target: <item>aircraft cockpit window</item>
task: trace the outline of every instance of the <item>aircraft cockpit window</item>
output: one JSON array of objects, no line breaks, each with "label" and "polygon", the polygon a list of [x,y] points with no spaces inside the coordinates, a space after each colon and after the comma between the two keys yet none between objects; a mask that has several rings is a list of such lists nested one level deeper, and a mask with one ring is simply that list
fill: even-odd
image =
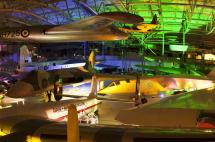
[{"label": "aircraft cockpit window", "polygon": [[120,81],[116,81],[115,84],[116,85],[120,85]]},{"label": "aircraft cockpit window", "polygon": [[109,87],[116,86],[115,82],[112,82],[109,86]]}]

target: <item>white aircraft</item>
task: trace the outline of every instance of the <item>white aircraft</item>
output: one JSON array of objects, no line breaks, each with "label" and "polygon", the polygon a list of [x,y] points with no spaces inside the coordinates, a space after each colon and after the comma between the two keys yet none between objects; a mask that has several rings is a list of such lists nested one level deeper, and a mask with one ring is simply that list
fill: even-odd
[{"label": "white aircraft", "polygon": [[[139,121],[145,124],[146,127],[138,125],[84,125],[78,124],[80,111],[77,107],[77,105],[70,104],[67,108],[68,108],[68,119],[67,123],[57,123],[53,121],[43,119],[34,117],[34,118],[24,116],[8,117],[4,119],[0,119],[0,123],[1,133],[2,137],[0,137],[0,142],[14,141],[25,142],[23,141],[40,142],[93,142],[97,141],[102,142],[106,142],[107,140],[121,142],[148,141],[157,140],[159,137],[159,140],[166,140],[167,137],[169,141],[170,140],[175,141],[181,138],[185,139],[185,137],[189,140],[196,139],[205,141],[209,138],[213,140],[215,138],[214,133],[215,135],[214,127],[209,127],[206,129],[202,129],[198,124],[202,123],[198,120],[204,112],[199,110],[185,109],[147,109],[140,111],[142,107],[135,107],[132,109],[126,110],[119,114],[116,119],[122,118],[119,120],[124,123],[126,119],[129,123],[127,124],[138,124]],[[121,117],[123,113],[125,117]],[[144,121],[140,120],[144,119]]]},{"label": "white aircraft", "polygon": [[[60,65],[55,65],[56,69],[50,70],[44,71],[46,70],[33,70],[24,74],[24,77],[16,82],[15,84],[12,84],[7,92],[6,96],[13,98],[22,98],[32,96],[41,95],[41,93],[45,92],[47,93],[48,101],[52,100],[51,99],[51,95],[54,94],[55,101],[56,100],[61,100],[63,89],[62,91],[62,86],[67,84],[78,83],[88,81],[90,81],[92,76],[92,72],[94,68],[95,60],[95,55],[93,50],[92,50],[87,61],[84,63],[84,67],[83,65],[79,67],[75,67],[69,64],[65,65],[64,64]],[[60,70],[57,66],[61,66]],[[24,67],[24,65],[21,66]],[[23,75],[23,73],[20,74]],[[63,67],[66,66],[65,68]]]},{"label": "white aircraft", "polygon": [[[5,136],[0,137],[0,141],[5,142],[9,140],[14,141],[12,140],[25,141],[45,141],[66,141],[66,137],[69,142],[79,142],[89,141],[89,142],[97,140],[103,142],[108,136],[111,141],[125,141],[121,136],[126,136],[132,140],[138,137],[140,140],[144,140],[144,136],[150,131],[157,137],[161,131],[166,131],[166,127],[162,123],[150,123],[155,120],[160,119],[164,122],[165,118],[170,118],[164,123],[169,125],[167,127],[171,127],[171,130],[177,130],[189,132],[193,129],[198,130],[198,134],[189,133],[192,135],[190,137],[194,136],[199,138],[199,134],[202,134],[200,138],[208,136],[203,130],[196,129],[196,125],[200,116],[199,110],[181,110],[175,109],[151,110],[153,107],[148,111],[143,111],[143,114],[135,109],[142,109],[141,105],[125,111],[120,111],[116,117],[116,119],[122,123],[126,123],[127,117],[128,119],[128,124],[139,124],[143,118],[141,117],[137,117],[136,115],[146,116],[144,123],[148,126],[153,126],[154,128],[149,128],[129,126],[104,126],[106,125],[98,126],[80,126],[80,132],[81,140],[79,134],[78,123],[77,123],[79,116],[77,116],[77,112],[81,114],[83,110],[93,109],[96,105],[100,103],[93,95],[96,89],[97,85],[94,84],[99,80],[103,80],[111,77],[111,75],[97,75],[97,80],[95,75],[92,82],[91,92],[89,96],[90,99],[84,100],[84,105],[82,101],[77,101],[77,105],[78,104],[82,103],[84,107],[78,108],[79,105],[74,106],[70,106],[68,104],[63,105],[59,102],[46,103],[40,106],[43,108],[47,108],[43,106],[47,106],[52,109],[44,109],[47,111],[36,111],[40,108],[34,106],[26,108],[26,110],[21,109],[20,111],[15,108],[0,110],[0,126],[2,133]],[[184,107],[185,109],[189,103],[191,106],[193,102],[197,101],[203,102],[203,96],[206,94],[201,94],[202,98],[194,99],[199,97],[199,93],[193,95],[194,98],[191,101],[189,95],[178,95],[171,97],[174,98],[181,96],[177,101],[183,102],[185,98],[188,104]],[[57,124],[53,121],[42,119],[40,118],[44,116],[46,117],[48,116],[53,120],[62,120],[66,114],[64,111],[69,107],[68,120],[67,129],[65,123],[59,123]],[[150,118],[152,117],[145,114],[151,111],[157,113],[157,114],[162,112],[162,117],[155,117],[150,120],[146,118]],[[136,77],[126,75],[128,76],[114,76],[117,78],[122,80],[125,77],[129,79],[133,79]],[[209,101],[213,96],[211,93],[210,89],[206,96]],[[174,133],[174,138],[180,137],[185,135],[178,133]],[[179,119],[174,119],[174,121],[169,121],[176,117],[176,115],[180,115]],[[175,104],[169,98],[169,104]],[[191,117],[186,120],[186,114]],[[186,126],[192,126],[192,128],[186,129]],[[172,137],[173,135],[171,132],[168,136]],[[163,126],[158,129],[154,129],[159,126]],[[132,113],[132,109],[133,111],[139,113]],[[120,138],[118,133],[121,132]],[[31,113],[28,109],[32,109]],[[47,112],[51,112],[49,116]],[[4,112],[1,116],[1,111]],[[89,101],[89,104],[85,103]],[[124,113],[128,111],[130,113]],[[164,103],[167,99],[163,101]],[[60,115],[56,115],[59,113]],[[171,115],[164,115],[169,114]]]},{"label": "white aircraft", "polygon": [[0,40],[9,41],[39,42],[44,43],[48,43],[53,42],[51,43],[60,42],[73,42],[94,41],[98,41],[121,40],[126,39],[128,38],[128,34],[120,30],[116,27],[111,24],[114,22],[119,22],[131,24],[137,24],[143,21],[143,18],[137,15],[129,13],[121,12],[110,12],[106,13],[102,13],[98,15],[86,18],[82,20],[73,22],[73,23],[63,25],[41,26],[36,26],[15,28],[5,29],[0,30]]},{"label": "white aircraft", "polygon": [[19,53],[18,58],[19,56],[18,64],[18,68],[16,69],[16,73],[29,72],[33,70],[44,70],[46,71],[60,69],[71,68],[82,67],[86,64],[86,60],[80,57],[79,59],[71,59],[57,60],[57,59],[49,61],[40,61],[39,59],[34,61],[33,60],[32,58],[34,58],[31,52],[26,45],[22,45],[19,49]]},{"label": "white aircraft", "polygon": [[[88,123],[93,124],[98,123],[97,117],[93,114],[97,111],[98,105],[102,102],[94,98],[89,99],[87,98],[79,98],[81,99],[71,100],[66,100],[58,102],[42,103],[27,104],[23,106],[16,106],[9,108],[1,109],[0,112],[0,130],[1,128],[0,135],[0,141],[2,141],[2,134],[7,136],[5,137],[9,137],[12,133],[20,135],[21,137],[27,132],[33,131],[42,126],[42,125],[49,124],[56,122],[67,121],[68,107],[70,104],[74,104],[77,108],[79,121],[85,121]],[[26,139],[22,140],[18,138],[17,141],[21,142],[22,141],[26,141]],[[21,126],[22,124],[20,123],[24,123],[23,127]],[[87,122],[86,120],[87,117]]]}]

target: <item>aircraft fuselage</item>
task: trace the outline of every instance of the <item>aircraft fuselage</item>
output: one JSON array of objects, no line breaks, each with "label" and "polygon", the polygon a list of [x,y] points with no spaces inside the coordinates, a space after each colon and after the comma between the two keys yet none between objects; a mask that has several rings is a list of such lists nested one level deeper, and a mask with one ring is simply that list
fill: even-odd
[{"label": "aircraft fuselage", "polygon": [[14,28],[4,29],[0,30],[0,40],[6,41],[19,42],[35,42],[50,43],[55,42],[53,43],[60,42],[73,42],[94,41],[98,41],[113,40],[117,40],[126,39],[128,35],[123,32],[112,26],[107,28],[103,28],[96,30],[82,30],[70,29],[66,29],[62,31],[59,33],[52,32],[48,32],[49,29],[56,26],[34,26],[30,27]]}]

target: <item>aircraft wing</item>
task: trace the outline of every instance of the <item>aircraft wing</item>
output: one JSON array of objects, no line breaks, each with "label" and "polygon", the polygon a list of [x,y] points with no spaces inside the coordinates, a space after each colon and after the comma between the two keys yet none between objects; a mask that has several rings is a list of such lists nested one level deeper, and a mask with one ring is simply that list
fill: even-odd
[{"label": "aircraft wing", "polygon": [[76,95],[66,94],[62,94],[62,97],[75,98],[85,98],[89,96],[80,95]]},{"label": "aircraft wing", "polygon": [[111,22],[118,22],[132,24],[136,24],[142,22],[143,22],[143,18],[137,15],[131,14],[132,13],[118,12],[107,12],[109,13],[104,13],[94,16],[90,17],[68,24],[58,26],[48,29],[48,30],[44,32],[48,34],[68,33],[69,33],[77,31],[83,31],[88,30],[86,31],[96,30],[108,27],[109,26],[113,23]]},{"label": "aircraft wing", "polygon": [[106,74],[95,74],[95,77],[99,80],[101,81],[106,80],[119,80],[132,79],[136,79],[136,76],[134,75],[120,75]]},{"label": "aircraft wing", "polygon": [[3,136],[0,137],[0,141],[2,142],[17,141],[21,141],[25,139],[26,139],[26,134],[21,132],[16,132]]},{"label": "aircraft wing", "polygon": [[209,89],[204,89],[191,92],[188,92],[184,94],[176,95],[165,98],[157,102],[152,103],[147,105],[143,105],[135,108],[121,111],[116,117],[116,120],[126,124],[132,124],[157,127],[157,126],[161,127],[165,126],[165,127],[169,126],[170,127],[196,127],[196,125],[200,122],[201,124],[201,122],[199,118],[203,118],[202,120],[207,117],[212,119],[212,117],[214,122],[214,112],[215,106],[212,100],[214,100],[215,98],[214,94],[215,90],[214,88],[207,88]]},{"label": "aircraft wing", "polygon": [[211,95],[215,93],[215,88],[206,88],[208,89],[203,89],[190,92],[186,92],[185,94],[176,95],[168,97],[158,102],[145,106],[145,108],[176,108],[191,109],[208,110],[215,110],[215,104],[210,100],[215,100],[215,96],[213,95]]},{"label": "aircraft wing", "polygon": [[158,108],[156,109],[152,108],[148,108],[136,107],[138,108],[129,109],[120,111],[118,115],[116,116],[116,120],[120,121],[120,122],[125,124],[142,125],[148,127],[170,127],[175,128],[191,127],[195,128],[200,111],[199,110],[191,109],[170,108]]}]

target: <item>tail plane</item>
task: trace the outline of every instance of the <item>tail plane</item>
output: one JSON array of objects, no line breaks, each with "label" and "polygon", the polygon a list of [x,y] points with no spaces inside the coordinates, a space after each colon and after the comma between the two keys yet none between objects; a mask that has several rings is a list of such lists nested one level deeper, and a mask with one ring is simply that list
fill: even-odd
[{"label": "tail plane", "polygon": [[19,62],[18,63],[19,69],[23,69],[21,68],[27,63],[31,63],[32,61],[31,53],[30,52],[27,46],[25,45],[24,45],[20,47],[19,52]]},{"label": "tail plane", "polygon": [[151,24],[158,24],[157,17],[156,13],[153,17],[152,22],[151,20]]},{"label": "tail plane", "polygon": [[152,21],[149,23],[142,23],[142,22],[137,24],[136,26],[132,27],[125,27],[121,28],[121,30],[127,33],[136,32],[144,33],[148,33],[149,31],[153,29],[158,25],[157,17],[156,13],[153,17]]},{"label": "tail plane", "polygon": [[90,72],[94,73],[95,72],[95,68],[94,67],[95,63],[96,53],[94,52],[97,52],[93,49],[90,54],[87,61],[86,62],[85,67],[84,65],[84,69]]},{"label": "tail plane", "polygon": [[68,114],[67,129],[67,142],[80,142],[80,135],[78,123],[78,115],[76,107],[74,104],[70,104],[72,105],[69,105],[68,110]]}]

